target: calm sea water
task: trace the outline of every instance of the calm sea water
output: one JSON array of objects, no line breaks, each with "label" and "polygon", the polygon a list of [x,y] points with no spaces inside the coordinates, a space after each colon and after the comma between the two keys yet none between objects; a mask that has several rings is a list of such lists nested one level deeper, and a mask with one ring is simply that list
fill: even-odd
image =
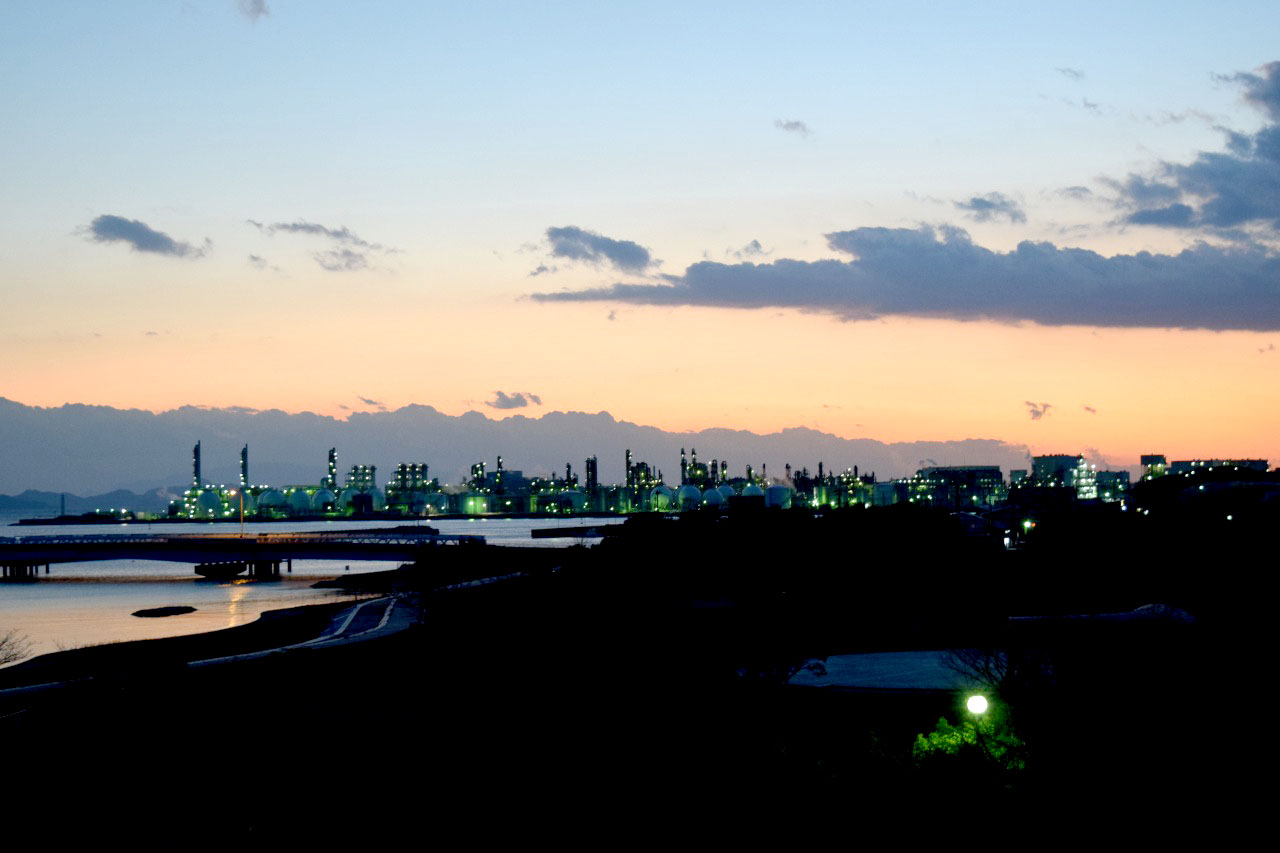
[{"label": "calm sea water", "polygon": [[[198,578],[189,564],[138,560],[118,560],[53,565],[48,574],[31,583],[0,583],[0,637],[11,629],[26,637],[34,654],[109,642],[176,636],[232,627],[254,621],[263,611],[353,598],[346,592],[311,589],[316,581],[352,573],[395,569],[397,562],[294,560],[292,572],[273,582],[215,582]],[[612,519],[473,519],[431,521],[431,526],[446,534],[479,534],[492,544],[563,548],[581,541],[591,545],[599,539],[532,539],[533,528],[572,527],[616,521]],[[10,526],[19,516],[0,516],[0,537],[123,534],[236,533],[240,525],[207,523],[91,525]],[[328,532],[390,526],[386,521],[324,521],[291,523],[246,523],[245,533]],[[194,613],[160,618],[132,617],[135,610],[170,605],[187,605],[197,608]]]}]

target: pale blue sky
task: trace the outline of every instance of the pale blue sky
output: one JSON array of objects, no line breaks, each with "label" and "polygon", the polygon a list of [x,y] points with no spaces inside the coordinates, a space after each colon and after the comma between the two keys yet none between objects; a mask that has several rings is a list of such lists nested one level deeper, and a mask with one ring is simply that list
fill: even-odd
[{"label": "pale blue sky", "polygon": [[[633,276],[598,262],[557,262],[546,229],[568,225],[646,248],[656,261],[639,280],[682,283],[691,263],[850,261],[825,235],[874,228],[963,227],[981,248],[1007,253],[1026,239],[1113,255],[1149,251],[1171,256],[1203,239],[1273,253],[1264,218],[1247,221],[1253,232],[1125,224],[1136,208],[1171,217],[1190,184],[1148,203],[1110,183],[1134,174],[1169,182],[1160,164],[1186,164],[1227,144],[1222,127],[1249,135],[1271,126],[1237,75],[1280,59],[1280,3],[1246,3],[357,3],[266,1],[267,14],[252,19],[236,0],[121,2],[7,2],[0,31],[0,272],[6,305],[0,349],[11,373],[0,395],[40,405],[77,401],[160,408],[185,402],[337,411],[354,394],[457,411],[480,406],[498,389],[534,391],[555,408],[598,409],[670,427],[812,425],[846,435],[873,429],[879,438],[956,438],[924,411],[850,377],[841,403],[823,389],[773,409],[743,395],[789,398],[795,389],[779,370],[773,386],[746,386],[738,374],[756,358],[724,331],[769,328],[761,315],[690,299],[699,309],[591,296]],[[969,393],[994,416],[954,427],[963,434],[1032,442],[1024,400],[1098,409],[1080,388],[1107,385],[1118,368],[1130,388],[1178,385],[1168,359],[1081,367],[1008,341],[1028,375],[1007,389],[994,380]],[[174,365],[254,369],[259,348],[314,353],[316,330],[363,335],[399,372],[364,382],[354,368],[333,381],[333,364],[296,367],[288,381],[255,385],[212,376],[191,384]],[[690,367],[690,387],[727,389],[702,409],[691,392],[639,399],[617,389],[658,385],[648,371],[655,340],[689,341],[717,328],[725,364]],[[792,335],[841,346],[871,339],[867,324],[831,322],[832,306],[780,297]],[[934,398],[939,332],[881,317],[921,363],[895,380],[893,394]],[[1244,353],[1239,382],[1252,383],[1277,336],[1269,321],[1243,324],[1251,338],[1185,338],[1188,363],[1218,363],[1197,346]],[[1044,313],[916,309],[910,315],[965,321],[945,328],[949,348],[1014,333],[972,318],[1046,323]],[[576,379],[582,363],[531,343],[533,330],[573,330],[589,352],[607,351],[627,382]],[[1233,306],[1219,325],[1196,320],[1197,293],[1167,312],[1183,327],[1242,328],[1230,318],[1268,307],[1269,267],[1253,256],[1236,289],[1264,301]],[[156,255],[102,234],[103,219],[168,235],[182,252]],[[1091,440],[1132,449],[1149,426],[1135,410],[1128,427]],[[459,364],[441,355],[471,346],[470,317],[491,329],[483,351]],[[1258,435],[1280,422],[1272,404],[1239,413]],[[873,396],[883,404],[877,416],[829,413]],[[528,300],[529,293],[586,292],[588,304]],[[292,223],[323,225],[331,242],[269,227]],[[972,199],[1006,206],[986,218],[957,205]],[[428,363],[450,376],[414,374]],[[758,239],[759,255],[733,255]]]}]

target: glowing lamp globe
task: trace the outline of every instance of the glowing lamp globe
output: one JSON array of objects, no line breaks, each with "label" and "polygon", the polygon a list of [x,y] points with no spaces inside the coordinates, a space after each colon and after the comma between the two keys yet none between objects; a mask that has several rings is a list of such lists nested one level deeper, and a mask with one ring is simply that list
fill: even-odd
[{"label": "glowing lamp globe", "polygon": [[983,696],[979,694],[975,694],[966,700],[966,707],[968,711],[974,714],[982,714],[986,712],[988,708],[988,700]]}]

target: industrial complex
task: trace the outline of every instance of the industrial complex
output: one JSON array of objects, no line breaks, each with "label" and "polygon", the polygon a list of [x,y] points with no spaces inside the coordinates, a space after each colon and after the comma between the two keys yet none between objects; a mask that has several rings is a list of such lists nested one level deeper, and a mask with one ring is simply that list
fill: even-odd
[{"label": "industrial complex", "polygon": [[[730,476],[727,460],[699,461],[696,449],[680,450],[678,483],[667,484],[662,470],[625,452],[625,482],[608,484],[599,482],[597,456],[586,457],[579,475],[570,463],[544,476],[527,476],[523,471],[506,468],[500,455],[491,469],[482,461],[471,465],[469,477],[457,484],[441,484],[425,462],[398,464],[390,478],[380,486],[375,465],[352,464],[340,485],[337,448],[329,448],[325,473],[315,484],[272,485],[251,483],[248,446],[241,449],[239,483],[231,486],[206,483],[201,472],[201,447],[198,441],[192,451],[192,482],[181,498],[171,503],[168,516],[181,519],[387,517],[514,515],[619,514],[638,512],[730,511],[735,508],[836,508],[911,503],[958,512],[980,512],[1009,504],[1081,502],[1118,503],[1122,506],[1130,487],[1130,472],[1100,470],[1079,454],[1033,456],[1031,469],[1012,469],[1007,480],[998,466],[932,466],[919,469],[913,477],[883,480],[856,467],[836,473],[819,461],[815,471],[785,465],[783,477],[770,477],[766,467],[746,465],[741,476]],[[1267,472],[1267,459],[1166,461],[1163,455],[1142,456],[1143,479],[1228,467]]]}]

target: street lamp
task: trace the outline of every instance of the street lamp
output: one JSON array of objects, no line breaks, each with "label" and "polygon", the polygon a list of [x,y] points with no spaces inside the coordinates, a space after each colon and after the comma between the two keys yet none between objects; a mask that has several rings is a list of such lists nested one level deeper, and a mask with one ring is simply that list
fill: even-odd
[{"label": "street lamp", "polygon": [[968,711],[973,714],[978,715],[984,714],[988,709],[989,703],[985,696],[977,694],[968,697],[965,704]]}]

